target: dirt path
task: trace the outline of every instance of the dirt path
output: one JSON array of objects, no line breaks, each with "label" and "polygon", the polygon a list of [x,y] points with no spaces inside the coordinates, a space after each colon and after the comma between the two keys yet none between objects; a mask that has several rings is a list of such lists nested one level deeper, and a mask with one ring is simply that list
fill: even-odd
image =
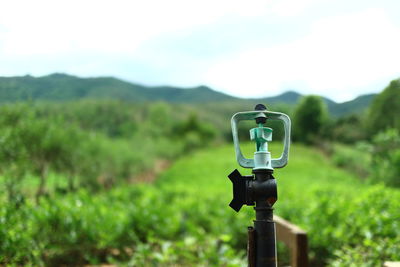
[{"label": "dirt path", "polygon": [[158,161],[157,159],[152,169],[135,176],[130,179],[131,184],[132,183],[152,183],[162,171],[166,170],[171,164],[171,162],[167,160],[163,159],[159,159]]}]

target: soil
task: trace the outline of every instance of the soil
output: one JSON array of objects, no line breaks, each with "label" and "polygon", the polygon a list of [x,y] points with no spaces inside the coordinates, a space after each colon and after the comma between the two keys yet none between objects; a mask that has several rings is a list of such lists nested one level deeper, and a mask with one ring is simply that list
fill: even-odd
[{"label": "soil", "polygon": [[167,160],[163,159],[159,159],[158,161],[157,159],[152,169],[149,170],[131,178],[130,181],[133,183],[152,183],[162,171],[166,170],[171,164],[171,162]]}]

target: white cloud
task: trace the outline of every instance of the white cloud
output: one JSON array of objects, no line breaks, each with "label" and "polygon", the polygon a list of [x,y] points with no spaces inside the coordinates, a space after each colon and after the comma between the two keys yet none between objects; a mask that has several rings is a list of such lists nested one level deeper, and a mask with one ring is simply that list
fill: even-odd
[{"label": "white cloud", "polygon": [[0,24],[5,29],[0,38],[2,45],[2,52],[9,55],[20,56],[35,54],[52,54],[65,53],[78,50],[98,51],[108,53],[123,53],[132,52],[145,41],[159,35],[191,28],[198,25],[211,24],[225,16],[248,16],[261,15],[266,5],[267,1],[255,1],[251,4],[243,5],[243,1],[189,1],[181,0],[159,1],[152,0],[140,1],[119,0],[115,1],[98,1],[91,0],[79,1],[75,0],[67,1],[54,1],[50,0],[30,1],[15,0],[3,3],[0,12]]},{"label": "white cloud", "polygon": [[[19,75],[28,73],[40,75],[56,71],[64,71],[79,75],[113,75],[142,83],[189,86],[205,84],[235,95],[251,97],[273,95],[288,89],[294,89],[306,93],[319,93],[341,101],[371,90],[379,90],[391,79],[399,76],[400,22],[390,8],[394,4],[390,0],[377,2],[366,0],[352,5],[344,0],[267,0],[244,1],[239,0],[197,1],[174,0],[166,1],[148,0],[144,1],[130,0],[98,1],[14,0],[2,4],[0,11],[0,75]],[[373,8],[375,4],[383,8]]]},{"label": "white cloud", "polygon": [[[235,57],[216,64],[209,71],[205,76],[208,83],[218,88],[222,88],[236,95],[245,96],[264,96],[280,92],[289,85],[303,84],[306,93],[316,93],[326,95],[338,100],[345,100],[363,92],[361,88],[368,88],[369,84],[375,84],[379,79],[383,79],[387,82],[400,74],[399,64],[400,60],[400,30],[388,21],[383,11],[379,9],[369,9],[359,13],[327,18],[317,21],[308,35],[296,41],[271,47],[260,47],[245,51]],[[351,92],[348,90],[358,88],[358,92]]]}]

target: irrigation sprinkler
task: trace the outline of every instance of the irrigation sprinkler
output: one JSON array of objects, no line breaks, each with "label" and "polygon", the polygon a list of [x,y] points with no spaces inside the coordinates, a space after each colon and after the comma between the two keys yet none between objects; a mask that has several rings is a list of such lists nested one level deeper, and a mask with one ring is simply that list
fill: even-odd
[{"label": "irrigation sprinkler", "polygon": [[[276,245],[275,224],[273,220],[273,206],[277,199],[277,188],[276,181],[272,175],[274,168],[281,168],[287,165],[288,159],[290,143],[290,129],[291,125],[290,118],[284,113],[268,111],[266,107],[261,104],[257,104],[254,111],[240,112],[234,114],[231,120],[231,124],[236,158],[240,166],[252,169],[252,175],[248,175],[242,176],[237,169],[228,175],[233,185],[233,200],[228,205],[238,213],[243,205],[253,206],[256,214],[256,220],[254,220],[254,227],[248,227],[248,267],[277,267]],[[258,127],[250,129],[250,139],[254,141],[256,145],[256,151],[253,159],[245,158],[242,153],[239,142],[238,129],[239,122],[244,120],[255,120]],[[268,142],[272,142],[272,129],[263,125],[267,125],[267,120],[278,120],[283,122],[285,134],[283,152],[279,158],[272,158],[271,154],[268,150]]]}]

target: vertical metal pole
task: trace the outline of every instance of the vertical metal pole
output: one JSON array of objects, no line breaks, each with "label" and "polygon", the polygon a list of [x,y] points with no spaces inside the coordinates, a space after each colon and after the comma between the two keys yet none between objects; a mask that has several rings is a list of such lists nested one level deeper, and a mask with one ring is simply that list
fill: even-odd
[{"label": "vertical metal pole", "polygon": [[256,243],[256,267],[277,267],[276,248],[275,224],[273,221],[273,217],[272,208],[267,206],[263,203],[259,205],[256,204],[256,220],[254,221],[254,225],[256,236],[255,235]]},{"label": "vertical metal pole", "polygon": [[247,247],[248,263],[248,267],[255,267],[255,252],[256,254],[255,247],[255,232],[254,228],[250,226],[249,228],[248,226],[248,242]]},{"label": "vertical metal pole", "polygon": [[[276,243],[275,224],[273,220],[273,209],[266,196],[260,195],[256,200],[256,204],[255,208],[256,214],[256,219],[254,223],[256,246],[256,267],[277,267]],[[266,180],[271,178],[271,172],[256,172],[255,175],[256,181],[261,183]]]}]

